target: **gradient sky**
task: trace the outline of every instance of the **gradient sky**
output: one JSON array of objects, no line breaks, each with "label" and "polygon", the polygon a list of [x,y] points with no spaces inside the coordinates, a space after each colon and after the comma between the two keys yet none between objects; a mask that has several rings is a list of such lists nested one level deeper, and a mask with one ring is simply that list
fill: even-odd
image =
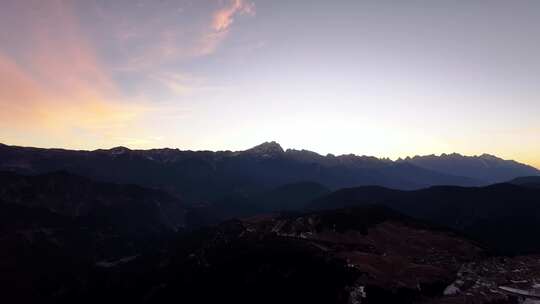
[{"label": "gradient sky", "polygon": [[0,0],[0,142],[16,145],[86,149],[104,148],[122,145],[133,148],[176,147],[183,149],[240,150],[268,140],[276,140],[286,148],[304,148],[323,153],[352,153],[395,158],[409,155],[454,152],[472,155],[490,153],[540,166],[540,0],[469,0],[349,1],[283,0],[160,0]]}]

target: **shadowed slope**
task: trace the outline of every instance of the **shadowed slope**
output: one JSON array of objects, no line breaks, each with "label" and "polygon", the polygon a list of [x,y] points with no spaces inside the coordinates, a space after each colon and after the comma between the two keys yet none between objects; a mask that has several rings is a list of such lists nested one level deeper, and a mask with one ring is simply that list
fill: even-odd
[{"label": "shadowed slope", "polygon": [[540,246],[536,240],[530,236],[540,232],[540,190],[527,188],[509,184],[498,184],[486,187],[472,188],[441,186],[413,191],[405,191],[393,190],[377,187],[359,187],[337,191],[312,203],[311,208],[320,209],[333,209],[342,207],[359,206],[369,204],[382,204],[416,218],[427,220],[437,224],[460,230],[485,242],[494,248],[511,253],[534,252],[540,252]]}]

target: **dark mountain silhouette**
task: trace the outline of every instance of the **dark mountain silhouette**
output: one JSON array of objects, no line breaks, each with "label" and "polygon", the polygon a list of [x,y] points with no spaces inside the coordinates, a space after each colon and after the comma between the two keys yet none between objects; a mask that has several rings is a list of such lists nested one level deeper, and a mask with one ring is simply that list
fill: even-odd
[{"label": "dark mountain silhouette", "polygon": [[319,197],[330,193],[329,189],[320,184],[312,182],[298,182],[300,183],[287,184],[261,194],[257,195],[253,200],[258,202],[265,211],[282,211],[301,210],[305,208],[310,202]]},{"label": "dark mountain silhouette", "polygon": [[234,218],[250,216],[259,214],[286,211],[302,210],[313,200],[323,195],[330,193],[330,190],[319,184],[311,182],[301,182],[281,186],[271,190],[249,195],[243,194],[228,195],[209,204],[190,208],[186,217],[190,227],[196,227],[219,224],[222,221]]},{"label": "dark mountain silhouette", "polygon": [[[534,235],[538,219],[535,198],[540,190],[505,184],[483,188],[437,187],[416,191],[392,190],[375,186],[346,189],[323,196],[314,203],[317,207],[362,206],[336,210],[320,210],[304,213],[287,210],[302,207],[316,196],[329,192],[319,184],[308,182],[289,184],[249,196],[227,197],[214,201],[208,206],[187,206],[180,200],[162,191],[127,185],[98,182],[65,172],[56,172],[33,176],[26,176],[10,172],[0,172],[0,289],[4,299],[17,299],[17,303],[93,303],[100,302],[167,303],[176,301],[191,303],[274,303],[419,303],[448,303],[442,292],[455,280],[465,264],[475,270],[475,263],[484,263],[481,269],[505,269],[504,284],[521,279],[508,264],[485,261],[487,252],[481,244],[464,236],[468,234],[494,247],[535,250],[538,244],[529,235]],[[489,303],[485,290],[473,288],[469,281],[464,281],[462,288],[469,288],[475,303]],[[226,221],[216,226],[192,229],[238,215],[244,218]],[[472,281],[485,280],[481,272],[466,272]],[[532,270],[536,259],[526,259],[518,264]],[[428,221],[417,220],[391,209],[395,209]],[[503,302],[509,298],[495,292],[494,297]],[[286,213],[274,213],[284,208]]]},{"label": "dark mountain silhouette", "polygon": [[[264,192],[283,185],[308,181],[318,183],[330,189],[368,185],[376,185],[398,189],[418,189],[435,185],[449,185],[474,186],[484,184],[483,177],[465,170],[457,172],[453,169],[457,166],[426,168],[426,164],[415,159],[394,162],[390,160],[365,156],[347,155],[336,156],[330,155],[324,156],[305,150],[283,150],[280,145],[274,142],[268,142],[248,150],[235,152],[229,151],[182,151],[175,149],[131,150],[121,146],[109,150],[81,151],[29,148],[0,145],[0,169],[29,174],[38,174],[61,170],[102,181],[137,185],[164,190],[191,203],[208,203],[232,195],[250,195]],[[502,160],[497,162],[510,165],[500,165],[495,169],[499,173],[489,180],[505,177],[504,181],[527,174],[535,174],[530,167]],[[445,157],[439,158],[446,163]],[[472,168],[476,169],[476,162]]]},{"label": "dark mountain silhouette", "polygon": [[454,153],[452,154],[443,154],[440,156],[431,155],[425,156],[417,156],[400,160],[398,162],[410,163],[423,168],[457,176],[464,176],[475,179],[487,184],[505,182],[514,178],[522,176],[536,176],[540,175],[540,171],[534,167],[522,164],[515,161],[505,160],[492,155],[486,154],[478,156],[465,156]]},{"label": "dark mountain silhouette", "polygon": [[[22,303],[42,302],[42,295],[62,294],[74,285],[81,283],[97,266],[106,267],[120,263],[145,253],[166,249],[169,241],[174,238],[175,233],[185,227],[186,207],[180,200],[162,191],[147,189],[133,185],[122,185],[99,182],[64,172],[56,172],[34,176],[25,176],[9,172],[0,172],[0,249],[0,290],[7,300],[12,299]],[[57,302],[53,297],[46,300],[51,303]]]},{"label": "dark mountain silhouette", "polygon": [[392,190],[379,187],[361,187],[340,190],[313,202],[310,207],[317,209],[330,209],[371,204],[380,204],[416,218],[425,220],[461,231],[478,239],[496,250],[507,253],[517,253],[540,252],[540,245],[533,236],[540,232],[540,190],[508,184],[497,184],[492,186],[467,188],[450,186],[440,186],[414,191],[408,191]]},{"label": "dark mountain silhouette", "polygon": [[537,188],[540,189],[540,176],[530,176],[526,177],[522,177],[516,178],[508,182],[508,183],[517,185],[525,187]]},{"label": "dark mountain silhouette", "polygon": [[58,172],[35,176],[24,176],[9,172],[0,172],[0,239],[4,249],[1,255],[5,258],[16,257],[19,261],[10,266],[20,265],[29,252],[33,257],[39,253],[47,252],[43,258],[67,256],[71,259],[88,262],[107,259],[125,255],[136,255],[164,241],[180,229],[185,228],[187,210],[181,201],[163,192],[146,189],[132,185],[121,185],[98,182],[63,172]]},{"label": "dark mountain silhouette", "polygon": [[25,176],[9,172],[0,172],[0,199],[5,202],[31,208],[35,207],[43,209],[55,214],[78,219],[105,226],[113,226],[125,229],[129,229],[139,234],[145,231],[160,230],[164,229],[177,230],[184,226],[186,208],[181,201],[161,191],[146,189],[139,186],[95,182],[87,178],[78,176],[65,172],[56,172],[35,176]]},{"label": "dark mountain silhouette", "polygon": [[174,249],[157,254],[140,256],[128,262],[91,272],[85,278],[73,283],[69,290],[59,295],[48,295],[59,303],[93,303],[101,301],[139,303],[167,303],[175,301],[189,303],[346,303],[411,303],[421,300],[440,297],[445,287],[453,281],[462,264],[480,259],[484,256],[484,250],[476,244],[451,232],[420,223],[386,208],[373,206],[353,209],[294,215],[257,217],[226,222],[218,226],[204,229],[180,236]]}]

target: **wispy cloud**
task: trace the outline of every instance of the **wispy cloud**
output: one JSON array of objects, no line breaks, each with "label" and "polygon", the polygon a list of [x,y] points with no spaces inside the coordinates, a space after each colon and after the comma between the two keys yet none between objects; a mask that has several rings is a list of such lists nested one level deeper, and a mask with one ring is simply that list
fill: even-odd
[{"label": "wispy cloud", "polygon": [[175,97],[187,97],[196,95],[202,93],[207,93],[218,94],[223,93],[231,87],[217,86],[209,85],[204,77],[197,77],[190,74],[174,72],[163,72],[151,76],[153,80],[157,81],[167,89]]},{"label": "wispy cloud", "polygon": [[243,0],[233,0],[228,2],[225,6],[218,10],[213,15],[211,26],[207,30],[207,32],[202,35],[192,53],[193,56],[202,56],[214,53],[218,47],[227,36],[229,33],[230,28],[234,22],[234,18],[238,15],[244,15],[255,16],[255,5],[251,2]]},{"label": "wispy cloud", "polygon": [[255,15],[255,7],[254,3],[248,1],[240,0],[232,0],[223,8],[217,11],[214,15],[212,24],[212,28],[216,31],[225,31],[233,24],[235,15]]},{"label": "wispy cloud", "polygon": [[238,15],[244,15],[255,16],[255,5],[251,2],[243,0],[233,0],[227,2],[225,6],[217,10],[213,15],[211,24],[201,36],[192,53],[193,56],[202,56],[214,53],[222,42],[229,34],[230,28],[234,22],[234,18]]},{"label": "wispy cloud", "polygon": [[183,96],[191,94],[195,88],[200,87],[202,83],[202,80],[191,75],[178,73],[161,73],[152,76],[153,79],[159,82],[167,88],[172,93],[177,96]]},{"label": "wispy cloud", "polygon": [[187,28],[183,27],[171,19],[182,17],[178,15],[157,16],[164,22],[153,22],[149,21],[146,29],[142,29],[136,34],[130,31],[120,35],[124,41],[126,36],[138,41],[135,48],[125,43],[125,47],[130,47],[130,55],[127,64],[118,69],[126,71],[147,70],[178,61],[185,61],[199,57],[214,54],[230,33],[231,29],[236,17],[241,16],[255,16],[255,4],[248,0],[229,0],[220,2],[218,6],[204,13],[199,13],[197,20]]}]

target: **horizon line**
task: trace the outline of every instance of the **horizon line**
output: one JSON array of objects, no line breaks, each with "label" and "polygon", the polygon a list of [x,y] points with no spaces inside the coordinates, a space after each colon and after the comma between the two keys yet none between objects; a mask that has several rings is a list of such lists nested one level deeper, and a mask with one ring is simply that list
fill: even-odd
[{"label": "horizon line", "polygon": [[518,161],[514,159],[508,159],[501,157],[496,154],[486,153],[470,155],[457,152],[448,153],[444,152],[439,154],[434,153],[421,155],[419,154],[412,156],[401,156],[397,158],[383,157],[372,155],[350,153],[338,154],[330,153],[322,154],[313,150],[289,148],[285,149],[276,141],[266,141],[259,144],[243,150],[226,150],[219,149],[215,150],[205,149],[182,149],[175,147],[137,148],[131,148],[124,145],[116,146],[108,148],[84,149],[55,147],[44,147],[20,145],[12,145],[0,142],[0,146],[5,146],[19,148],[29,148],[49,150],[58,150],[84,152],[107,151],[120,148],[124,148],[130,151],[139,151],[162,150],[168,149],[171,150],[198,152],[244,152],[266,144],[277,144],[284,152],[291,151],[304,151],[314,153],[322,157],[327,157],[331,156],[338,157],[347,156],[366,157],[375,158],[379,160],[389,160],[393,162],[402,161],[419,157],[425,157],[432,156],[439,157],[455,155],[472,158],[478,158],[484,156],[489,156],[504,160],[505,161],[511,161],[529,166],[539,171],[540,171],[540,167],[526,162]]}]

